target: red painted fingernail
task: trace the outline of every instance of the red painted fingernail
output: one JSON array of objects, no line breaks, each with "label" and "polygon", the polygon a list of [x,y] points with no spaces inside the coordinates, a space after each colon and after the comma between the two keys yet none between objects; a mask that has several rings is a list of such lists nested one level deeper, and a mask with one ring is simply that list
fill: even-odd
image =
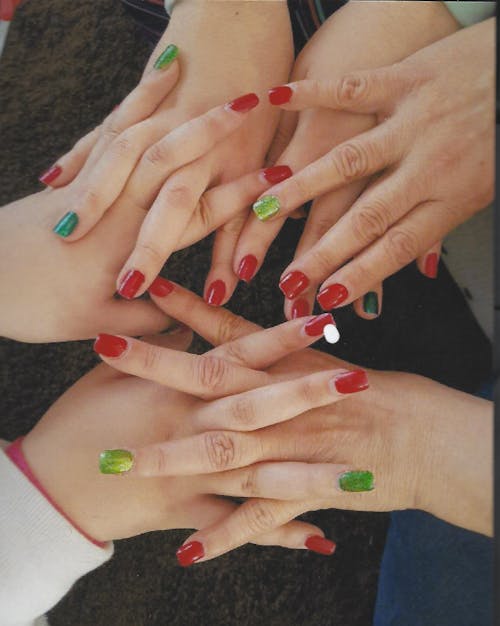
[{"label": "red painted fingernail", "polygon": [[299,271],[292,271],[285,275],[281,280],[279,284],[280,289],[287,299],[294,299],[308,287],[309,283],[308,277],[303,273]]},{"label": "red painted fingernail", "polygon": [[226,104],[226,107],[236,112],[245,113],[256,107],[259,103],[259,97],[254,93],[250,93],[242,96]]},{"label": "red painted fingernail", "polygon": [[258,262],[257,258],[253,255],[246,255],[241,261],[238,268],[237,274],[240,279],[248,283],[254,277]]},{"label": "red painted fingernail", "polygon": [[110,334],[100,333],[96,339],[93,348],[96,353],[106,357],[118,357],[126,350],[128,343],[126,339]]},{"label": "red painted fingernail", "polygon": [[335,389],[340,393],[347,394],[358,392],[367,389],[369,386],[368,377],[365,370],[360,369],[340,374],[334,378]]},{"label": "red painted fingernail", "polygon": [[197,541],[192,541],[182,546],[177,550],[176,555],[178,561],[181,566],[187,567],[193,564],[205,556],[204,548],[201,542]]},{"label": "red painted fingernail", "polygon": [[62,172],[62,168],[58,165],[53,165],[39,177],[39,181],[47,186],[55,180]]},{"label": "red painted fingernail", "polygon": [[317,297],[317,300],[321,307],[325,310],[331,309],[339,305],[346,300],[349,294],[347,289],[344,285],[336,283],[329,286],[320,291]]},{"label": "red painted fingernail", "polygon": [[332,541],[321,536],[317,535],[312,535],[305,540],[305,545],[307,549],[316,553],[324,555],[331,555],[335,552],[336,544]]},{"label": "red painted fingernail", "polygon": [[208,304],[214,306],[219,306],[222,302],[224,298],[226,291],[226,286],[223,280],[216,280],[209,285],[205,299]]},{"label": "red painted fingernail", "polygon": [[279,165],[263,169],[261,173],[264,179],[268,182],[272,184],[276,184],[292,176],[293,173],[290,167],[286,165]]},{"label": "red painted fingernail", "polygon": [[293,94],[293,90],[288,86],[285,85],[272,88],[268,91],[268,95],[269,101],[272,105],[280,105],[285,104],[289,102]]},{"label": "red painted fingernail", "polygon": [[309,336],[318,336],[322,335],[324,327],[329,324],[335,324],[333,317],[330,313],[325,313],[315,317],[310,320],[305,324],[304,329],[305,333]]},{"label": "red painted fingernail", "polygon": [[132,299],[140,288],[144,282],[145,277],[140,271],[131,269],[126,274],[120,284],[118,291],[119,295],[126,299]]},{"label": "red painted fingernail", "polygon": [[293,320],[300,317],[304,317],[310,315],[310,306],[308,301],[304,299],[299,299],[294,301],[291,311],[291,316]]},{"label": "red painted fingernail", "polygon": [[152,295],[159,297],[165,297],[170,294],[173,290],[175,286],[173,283],[162,277],[158,276],[153,282],[150,286],[148,290]]},{"label": "red painted fingernail", "polygon": [[439,257],[437,253],[432,253],[426,256],[425,262],[425,266],[424,271],[425,275],[429,278],[437,278],[438,269]]}]

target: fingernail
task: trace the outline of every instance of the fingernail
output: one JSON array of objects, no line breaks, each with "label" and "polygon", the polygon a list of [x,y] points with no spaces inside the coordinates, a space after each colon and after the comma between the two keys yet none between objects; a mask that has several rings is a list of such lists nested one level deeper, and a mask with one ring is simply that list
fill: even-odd
[{"label": "fingernail", "polygon": [[313,318],[307,322],[304,326],[304,332],[309,336],[318,336],[322,335],[324,327],[329,324],[335,324],[333,317],[330,313],[324,313]]},{"label": "fingernail", "polygon": [[293,173],[290,167],[286,165],[278,165],[261,170],[261,173],[264,179],[271,184],[276,184],[292,176]]},{"label": "fingernail", "polygon": [[309,286],[309,279],[305,274],[299,271],[291,271],[284,276],[279,283],[279,287],[286,298],[291,300],[295,298]]},{"label": "fingernail", "polygon": [[259,103],[259,97],[254,93],[250,93],[242,96],[226,104],[226,108],[230,109],[236,112],[245,113],[256,107]]},{"label": "fingernail", "polygon": [[154,64],[154,69],[161,70],[168,66],[177,58],[179,50],[177,46],[171,43],[158,57]]},{"label": "fingernail", "polygon": [[351,492],[359,492],[370,491],[374,489],[374,477],[371,471],[354,470],[356,471],[348,471],[342,474],[339,478],[339,486],[341,490]]},{"label": "fingernail", "polygon": [[293,90],[289,86],[285,85],[283,86],[279,86],[272,88],[268,91],[268,95],[269,101],[272,105],[280,105],[285,104],[289,102],[293,94]]},{"label": "fingernail", "polygon": [[291,313],[292,320],[300,317],[304,317],[310,315],[310,306],[308,301],[304,299],[299,299],[293,302]]},{"label": "fingernail", "polygon": [[145,280],[145,276],[140,271],[131,269],[125,275],[120,284],[118,291],[119,295],[126,299],[132,299],[136,294]]},{"label": "fingernail", "polygon": [[276,196],[268,195],[264,196],[253,204],[252,208],[255,214],[259,220],[263,221],[267,220],[278,213],[280,209],[280,204],[279,200]]},{"label": "fingernail", "polygon": [[182,546],[177,550],[176,555],[177,559],[179,563],[182,567],[187,567],[193,564],[203,558],[205,553],[204,548],[202,543],[198,541],[192,541]]},{"label": "fingernail", "polygon": [[112,450],[105,450],[99,454],[99,468],[101,473],[106,474],[117,474],[127,472],[131,469],[134,462],[133,455],[130,451],[122,449],[116,449]]},{"label": "fingernail", "polygon": [[363,309],[365,313],[373,315],[378,315],[378,296],[377,292],[372,291],[365,294],[363,298]]},{"label": "fingernail", "polygon": [[50,167],[50,168],[40,175],[39,180],[42,183],[48,186],[62,173],[62,168],[57,164]]},{"label": "fingernail", "polygon": [[223,280],[216,280],[209,285],[205,299],[208,304],[214,306],[219,306],[222,302],[224,298],[226,291],[226,286]]},{"label": "fingernail", "polygon": [[336,283],[329,286],[320,291],[317,297],[317,301],[324,310],[329,310],[339,305],[347,299],[348,295],[348,291],[344,285]]},{"label": "fingernail", "polygon": [[336,391],[343,394],[349,394],[361,391],[367,389],[369,386],[368,377],[365,370],[360,369],[339,374],[333,380]]},{"label": "fingernail", "polygon": [[107,357],[117,357],[121,356],[128,346],[128,343],[126,339],[110,334],[102,333],[97,336],[93,348],[97,354]]},{"label": "fingernail", "polygon": [[53,230],[54,233],[63,238],[68,237],[74,230],[78,223],[79,219],[77,214],[71,211],[65,214],[54,227]]},{"label": "fingernail", "polygon": [[159,297],[165,297],[170,294],[173,290],[175,286],[173,283],[159,276],[151,284],[148,290],[152,295]]},{"label": "fingernail", "polygon": [[254,277],[258,262],[257,258],[253,255],[246,255],[241,261],[238,268],[237,274],[240,279],[248,283]]},{"label": "fingernail", "polygon": [[433,279],[437,277],[438,269],[439,257],[437,253],[428,254],[425,260],[425,266],[424,271],[425,275],[429,278],[433,278]]},{"label": "fingernail", "polygon": [[332,541],[326,538],[319,535],[311,535],[306,539],[305,544],[306,548],[311,551],[319,554],[326,555],[331,555],[335,552],[336,544]]}]

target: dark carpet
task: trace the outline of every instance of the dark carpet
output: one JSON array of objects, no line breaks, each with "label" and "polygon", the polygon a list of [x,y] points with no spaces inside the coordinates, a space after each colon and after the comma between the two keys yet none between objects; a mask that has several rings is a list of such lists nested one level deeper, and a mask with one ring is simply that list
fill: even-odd
[{"label": "dark carpet", "polygon": [[[336,555],[332,558],[274,548],[244,547],[215,561],[186,570],[177,567],[173,554],[188,532],[154,533],[118,543],[113,561],[79,581],[73,589],[49,615],[53,626],[152,626],[201,624],[205,626],[368,626],[371,622],[378,572],[388,521],[388,515],[330,511],[306,515],[339,542]],[[72,2],[65,0],[39,0],[27,3],[19,12],[10,32],[7,48],[0,64],[0,205],[38,190],[36,176],[106,114],[133,87],[150,52],[118,1]],[[331,349],[342,358],[379,369],[395,369],[420,373],[469,392],[490,374],[490,346],[471,315],[460,292],[443,266],[437,281],[428,281],[411,266],[386,282],[383,318],[374,322],[361,321],[347,308],[336,314],[344,339]],[[57,397],[96,362],[88,342],[45,345],[27,345],[5,340],[1,341],[0,437],[11,439],[28,431]],[[298,239],[300,224],[291,221],[274,244],[265,265],[251,287],[240,286],[229,308],[266,326],[282,321],[282,303],[275,285]],[[207,267],[211,242],[204,242],[174,256],[167,269],[167,276],[200,293],[204,277],[196,268]]]}]

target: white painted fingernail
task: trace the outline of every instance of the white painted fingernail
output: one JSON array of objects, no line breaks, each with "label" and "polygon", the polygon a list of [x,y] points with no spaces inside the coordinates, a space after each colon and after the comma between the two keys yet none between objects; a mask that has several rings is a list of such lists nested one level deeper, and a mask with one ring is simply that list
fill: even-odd
[{"label": "white painted fingernail", "polygon": [[336,325],[332,324],[327,324],[323,330],[323,334],[326,341],[331,344],[334,344],[338,342],[340,338],[340,334],[338,330]]}]

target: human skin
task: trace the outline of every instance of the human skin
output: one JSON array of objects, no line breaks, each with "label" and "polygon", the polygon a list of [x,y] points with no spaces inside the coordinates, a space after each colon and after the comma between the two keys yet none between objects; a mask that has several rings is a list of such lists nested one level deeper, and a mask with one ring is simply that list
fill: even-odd
[{"label": "human skin", "polygon": [[[205,559],[212,558],[290,520],[308,510],[334,507],[354,510],[385,511],[413,508],[428,512],[450,523],[488,535],[492,533],[492,403],[449,388],[423,377],[401,373],[368,371],[369,389],[335,404],[312,410],[276,425],[265,426],[261,423],[262,409],[250,402],[244,402],[244,418],[228,419],[227,429],[221,431],[221,415],[207,439],[207,434],[143,446],[133,446],[134,463],[128,477],[185,475],[212,472],[213,485],[225,483],[230,493],[241,495],[242,483],[249,500],[229,517],[197,532],[185,544],[202,543]],[[256,326],[225,311],[211,309],[192,293],[174,285],[166,296],[152,295],[157,305],[215,344],[228,338],[255,332]],[[160,348],[147,348],[129,339],[127,348],[119,357],[103,357],[107,363],[124,372],[180,388],[179,377]],[[361,493],[345,493],[320,480],[315,481],[304,470],[288,468],[289,462],[308,463],[348,463],[351,468],[367,469],[374,474],[375,488]],[[270,368],[271,374],[298,380],[314,371],[319,372],[335,367],[354,367],[325,354],[312,350],[304,350]],[[235,349],[217,348],[214,354],[227,356],[232,363],[240,363],[252,354],[254,341],[251,335]],[[222,389],[234,378],[223,367],[210,378],[217,389]],[[223,455],[215,453],[220,443],[224,449]],[[285,461],[282,471],[275,461]],[[265,465],[273,460],[273,470]],[[246,473],[242,480],[241,467]]]},{"label": "human skin", "polygon": [[[377,70],[353,72],[333,81],[305,81],[292,84],[290,102],[283,107],[292,110],[321,107],[375,115],[378,121],[375,128],[339,145],[292,177],[266,192],[280,204],[279,215],[283,216],[308,200],[374,174],[378,175],[339,221],[312,247],[288,266],[282,277],[293,272],[301,272],[314,284],[322,282],[317,302],[326,310],[353,302],[375,284],[421,255],[454,228],[488,205],[493,196],[494,86],[494,42],[495,20],[491,19],[455,33],[417,52],[401,62]],[[427,258],[419,262],[424,272]]]},{"label": "human skin", "polygon": [[[150,72],[154,62],[167,45],[175,43],[179,50],[178,62],[182,67],[182,75],[176,88],[149,116],[130,124],[119,117],[120,110],[105,123],[83,169],[86,181],[71,208],[79,217],[79,224],[65,241],[72,242],[84,236],[97,222],[118,196],[151,210],[140,234],[138,242],[117,277],[117,289],[129,270],[140,271],[146,278],[137,296],[145,290],[176,246],[172,238],[160,239],[151,235],[163,230],[154,225],[164,214],[172,216],[164,232],[187,225],[190,217],[204,191],[211,186],[232,180],[261,167],[280,115],[265,101],[252,113],[247,123],[203,157],[193,161],[170,177],[167,194],[157,195],[164,180],[163,172],[171,163],[171,153],[158,143],[160,139],[183,123],[214,107],[248,92],[264,93],[274,84],[288,78],[293,58],[293,47],[290,24],[286,2],[212,2],[205,0],[187,0],[176,5],[170,23],[146,67],[146,75]],[[221,240],[236,239],[243,220],[242,214],[225,225],[216,236],[216,248]],[[64,176],[65,162],[75,160],[74,151],[57,162],[63,172],[50,184],[57,187],[66,184],[75,173],[72,165],[70,175]],[[226,283],[228,289],[233,289],[238,279],[227,264],[223,273],[217,277]]]}]

